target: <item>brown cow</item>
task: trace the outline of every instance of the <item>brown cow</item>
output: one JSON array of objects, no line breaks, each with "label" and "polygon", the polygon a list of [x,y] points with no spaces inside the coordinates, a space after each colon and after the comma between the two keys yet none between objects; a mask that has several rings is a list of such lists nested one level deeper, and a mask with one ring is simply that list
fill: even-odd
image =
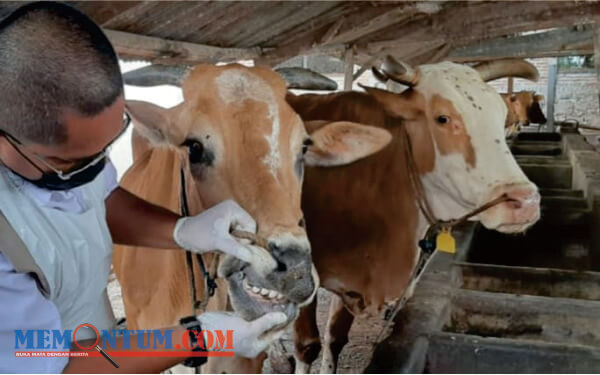
[{"label": "brown cow", "polygon": [[[148,68],[125,76],[126,81],[150,80],[153,84],[166,83],[177,84],[184,75],[183,88],[184,102],[169,110],[147,103],[128,100],[127,108],[134,121],[137,130],[151,145],[146,144],[139,136],[134,137],[134,164],[121,181],[123,187],[154,203],[178,212],[180,205],[180,169],[185,171],[191,215],[226,199],[234,199],[257,220],[259,235],[268,240],[269,251],[277,262],[274,268],[263,270],[229,257],[220,262],[218,295],[210,301],[209,309],[225,310],[230,302],[236,312],[247,320],[252,320],[270,311],[284,310],[292,323],[298,313],[298,309],[312,300],[319,281],[310,259],[310,247],[304,227],[300,203],[304,156],[315,165],[341,165],[378,151],[390,141],[391,135],[382,129],[344,122],[328,123],[315,133],[310,141],[300,118],[285,101],[286,84],[278,74],[266,68],[249,68],[234,64],[226,66],[199,65],[188,74],[183,70]],[[171,326],[193,312],[184,252],[168,251],[116,246],[114,254],[114,269],[120,281],[129,329],[144,329]],[[236,359],[217,372],[239,372],[260,371],[262,361]],[[200,272],[196,270],[198,291],[205,290]],[[215,257],[205,256],[209,266]],[[162,74],[163,82],[156,78]]]},{"label": "brown cow", "polygon": [[508,111],[505,126],[510,134],[521,126],[527,126],[531,123],[540,124],[545,124],[547,120],[540,106],[540,102],[544,100],[544,96],[537,94],[533,91],[519,91],[521,92],[510,94],[504,93],[500,93],[508,109]]},{"label": "brown cow", "polygon": [[[347,166],[329,169],[307,168],[302,199],[309,237],[313,247],[313,259],[323,287],[334,293],[324,344],[322,372],[335,371],[339,353],[348,340],[348,333],[355,315],[376,314],[402,295],[408,283],[419,252],[416,244],[428,226],[418,207],[410,180],[408,163],[402,140],[402,127],[406,128],[413,147],[413,156],[429,202],[437,219],[446,220],[456,218],[503,194],[507,194],[510,200],[485,211],[477,217],[485,227],[503,232],[522,232],[538,220],[540,198],[536,187],[524,174],[511,154],[504,137],[504,124],[507,110],[499,94],[483,81],[488,78],[501,76],[509,72],[512,76],[530,77],[533,72],[506,62],[485,64],[484,74],[468,66],[446,62],[421,66],[415,70],[388,57],[383,71],[376,71],[377,75],[393,79],[411,87],[400,94],[366,87],[366,92],[345,92],[326,95],[288,95],[287,100],[304,120],[350,121],[377,126],[392,132],[392,142],[379,153]],[[296,365],[297,373],[306,373],[321,349],[314,302],[302,310],[295,324]]]}]

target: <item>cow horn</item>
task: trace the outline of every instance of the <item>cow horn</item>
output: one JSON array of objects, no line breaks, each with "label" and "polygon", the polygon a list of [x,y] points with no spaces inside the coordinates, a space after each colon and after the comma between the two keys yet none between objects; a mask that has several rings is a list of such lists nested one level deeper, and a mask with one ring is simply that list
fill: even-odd
[{"label": "cow horn", "polygon": [[190,67],[183,65],[152,65],[134,70],[123,74],[124,84],[145,87],[149,87],[161,85],[169,85],[181,87],[182,80]]},{"label": "cow horn", "polygon": [[390,55],[387,55],[385,60],[381,67],[381,72],[385,74],[388,78],[399,83],[409,86],[414,86],[418,84],[420,77],[420,73],[418,69],[414,69],[409,65],[405,63],[398,61]]},{"label": "cow horn", "polygon": [[280,74],[287,83],[288,89],[321,90],[337,90],[338,86],[336,82],[331,79],[311,70],[297,67],[283,67],[281,68],[276,68],[275,71]]},{"label": "cow horn", "polygon": [[505,77],[515,77],[524,78],[533,81],[537,81],[539,78],[539,72],[533,64],[521,59],[514,59],[505,59],[483,62],[475,65],[473,68],[478,71],[483,80],[486,82]]},{"label": "cow horn", "polygon": [[386,83],[389,79],[389,77],[383,72],[377,68],[376,67],[372,67],[371,70],[373,75],[378,81],[382,83]]}]

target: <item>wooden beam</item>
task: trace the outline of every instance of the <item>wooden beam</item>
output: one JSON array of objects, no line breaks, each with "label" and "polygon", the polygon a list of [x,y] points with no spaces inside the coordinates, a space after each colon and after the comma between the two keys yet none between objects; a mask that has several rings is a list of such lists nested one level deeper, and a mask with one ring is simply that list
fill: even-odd
[{"label": "wooden beam", "polygon": [[120,57],[124,58],[145,60],[163,64],[189,64],[208,63],[227,62],[256,59],[261,56],[261,50],[258,48],[224,48],[177,41],[175,41],[112,30],[104,30]]},{"label": "wooden beam", "polygon": [[[378,40],[399,40],[428,41],[442,36],[453,41],[454,45],[459,46],[468,45],[478,41],[521,32],[547,29],[558,27],[567,27],[577,24],[593,23],[595,14],[600,13],[600,3],[594,2],[574,2],[570,1],[546,2],[514,1],[507,7],[505,2],[453,2],[451,6],[447,6],[431,17],[423,19],[418,18],[399,27],[392,27],[377,34],[375,38],[360,40],[356,44],[371,42]],[[462,22],[456,22],[457,16]]]},{"label": "wooden beam", "polygon": [[[390,43],[411,42],[429,42],[442,38],[452,42],[456,48],[471,45],[481,41],[521,32],[569,26],[593,22],[594,15],[600,13],[600,3],[596,2],[511,2],[511,7],[506,7],[506,3],[500,2],[455,2],[428,18],[417,18],[399,26],[394,26],[375,34],[355,42],[358,45],[372,45],[386,41]],[[458,17],[462,22],[455,22]]]},{"label": "wooden beam", "polygon": [[451,43],[445,43],[431,58],[430,63],[436,63],[441,61],[447,57],[452,47]]},{"label": "wooden beam", "polygon": [[549,73],[547,90],[547,124],[545,125],[546,131],[554,132],[554,112],[555,100],[557,77],[557,69],[558,71],[557,63],[557,59],[552,59],[552,60],[549,66]]},{"label": "wooden beam", "polygon": [[483,41],[464,47],[453,50],[448,57],[452,60],[460,62],[469,61],[476,61],[506,58],[527,58],[552,57],[574,55],[583,55],[593,53],[592,40],[594,31],[590,28],[583,30],[575,30],[571,28],[561,28],[561,29],[521,36],[495,38]]},{"label": "wooden beam", "polygon": [[362,65],[358,71],[353,75],[353,81],[356,81],[363,74],[373,66],[378,62],[376,61],[380,58],[377,56],[373,56],[373,57],[369,59],[366,63],[362,64]]},{"label": "wooden beam", "polygon": [[322,45],[328,44],[337,33],[345,21],[345,17],[342,17],[331,26],[325,33],[321,38],[319,44]]},{"label": "wooden beam", "polygon": [[344,91],[348,91],[352,90],[353,75],[354,61],[353,57],[354,53],[353,47],[349,46],[345,52],[344,60],[345,64],[344,87]]},{"label": "wooden beam", "polygon": [[[376,16],[356,26],[351,27],[337,35],[329,37],[325,43],[328,44],[347,43],[386,28],[390,26],[408,21],[413,16],[418,12],[418,5],[413,5],[407,6],[403,4]],[[440,9],[438,5],[436,9]]]},{"label": "wooden beam", "polygon": [[[435,58],[443,58],[449,51],[449,45],[442,39],[423,43],[417,42],[412,42],[392,43],[388,41],[367,46],[363,49],[359,51],[367,55],[381,57],[389,54],[393,56],[398,60],[411,64],[417,63],[418,64],[428,62]],[[363,64],[365,61],[369,61],[372,59],[365,59],[361,56],[356,59],[359,64]],[[417,58],[424,56],[426,58]]]}]

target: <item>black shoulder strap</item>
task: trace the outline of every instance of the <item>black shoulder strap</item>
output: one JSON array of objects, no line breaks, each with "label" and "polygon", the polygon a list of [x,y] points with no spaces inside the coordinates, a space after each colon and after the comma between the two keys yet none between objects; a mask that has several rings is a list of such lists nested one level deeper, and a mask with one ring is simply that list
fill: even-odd
[{"label": "black shoulder strap", "polygon": [[23,273],[32,273],[37,282],[38,287],[43,295],[48,297],[50,293],[49,284],[41,269],[33,258],[28,249],[19,236],[12,227],[4,215],[0,211],[0,252],[5,255],[13,265],[16,271]]}]

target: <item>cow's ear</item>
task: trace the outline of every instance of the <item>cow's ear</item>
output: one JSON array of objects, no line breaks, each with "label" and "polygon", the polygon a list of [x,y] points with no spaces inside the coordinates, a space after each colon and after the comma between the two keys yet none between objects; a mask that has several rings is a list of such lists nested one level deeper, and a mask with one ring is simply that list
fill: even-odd
[{"label": "cow's ear", "polygon": [[401,93],[396,93],[389,91],[366,86],[360,84],[358,85],[362,88],[382,106],[387,115],[392,117],[408,119],[414,119],[424,112],[423,110],[416,107],[417,101],[410,99],[414,94],[414,90],[406,90]]},{"label": "cow's ear", "polygon": [[543,96],[545,95],[537,94],[535,95],[534,96],[534,100],[538,102],[543,101],[545,97]]},{"label": "cow's ear", "polygon": [[391,133],[384,129],[376,127],[349,122],[331,122],[319,124],[318,128],[312,132],[311,137],[313,143],[309,148],[305,156],[305,164],[312,166],[331,167],[345,165],[374,154],[382,149],[391,141],[392,137]]},{"label": "cow's ear", "polygon": [[136,130],[154,146],[173,144],[177,144],[181,143],[179,138],[182,138],[178,131],[177,127],[173,126],[174,118],[178,112],[178,106],[170,109],[163,108],[148,102],[131,100],[126,100],[126,110],[130,116]]}]

